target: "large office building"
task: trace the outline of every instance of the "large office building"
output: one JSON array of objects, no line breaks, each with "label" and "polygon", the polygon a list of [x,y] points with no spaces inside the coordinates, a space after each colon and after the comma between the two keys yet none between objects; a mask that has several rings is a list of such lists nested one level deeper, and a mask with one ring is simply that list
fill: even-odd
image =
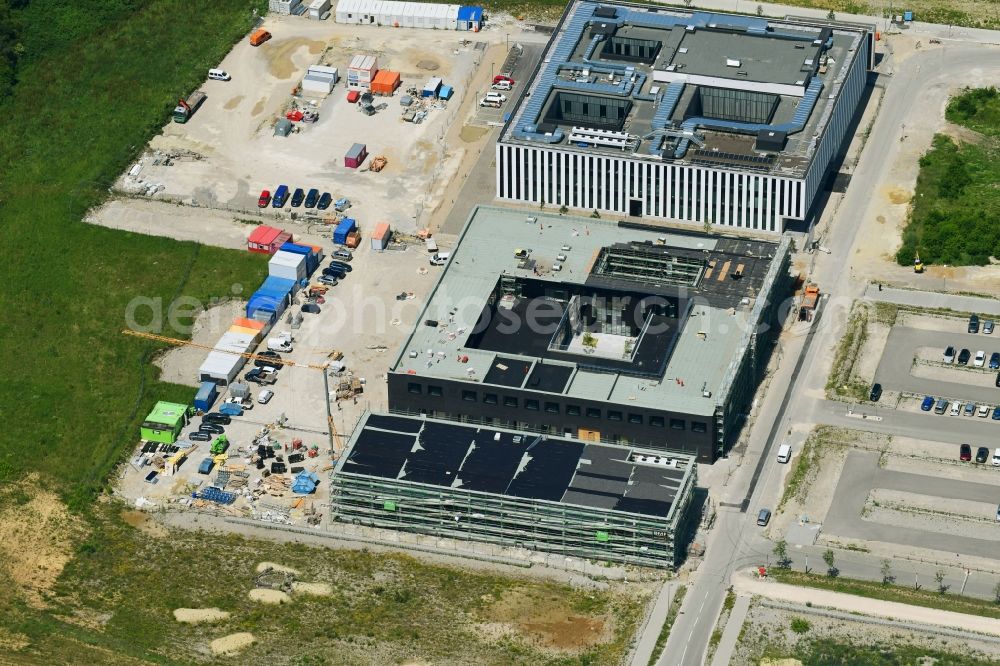
[{"label": "large office building", "polygon": [[579,557],[653,567],[674,567],[683,556],[683,544],[694,516],[692,498],[697,468],[690,456],[665,456],[655,452],[515,432],[503,429],[384,414],[365,414],[357,426],[332,475],[331,502],[333,517],[340,521]]},{"label": "large office building", "polygon": [[415,326],[387,373],[389,409],[394,413],[417,415],[581,440],[685,453],[711,463],[731,445],[763,372],[779,329],[779,308],[790,292],[790,241],[786,235],[772,241],[665,229],[610,221],[481,206],[473,211]]},{"label": "large office building", "polygon": [[570,3],[538,66],[512,110],[496,147],[496,195],[500,199],[767,232],[782,233],[788,221],[808,220],[831,164],[847,135],[861,99],[874,54],[873,28],[812,20],[782,20],[650,6],[578,0]]}]

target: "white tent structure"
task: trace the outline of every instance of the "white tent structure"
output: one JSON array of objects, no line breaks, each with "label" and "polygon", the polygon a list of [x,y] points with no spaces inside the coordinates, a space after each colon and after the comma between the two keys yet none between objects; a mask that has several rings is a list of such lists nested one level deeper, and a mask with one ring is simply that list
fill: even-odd
[{"label": "white tent structure", "polygon": [[450,5],[414,2],[403,2],[392,0],[339,0],[336,11],[336,22],[351,24],[443,29],[456,30],[459,5]]}]

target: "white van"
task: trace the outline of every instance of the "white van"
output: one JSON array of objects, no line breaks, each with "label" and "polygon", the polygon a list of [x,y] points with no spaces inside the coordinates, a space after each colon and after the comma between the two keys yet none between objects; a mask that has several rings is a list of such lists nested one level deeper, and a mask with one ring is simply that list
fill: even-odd
[{"label": "white van", "polygon": [[430,265],[437,266],[445,265],[450,257],[450,252],[436,252],[430,259]]},{"label": "white van", "polygon": [[501,80],[496,82],[491,85],[491,89],[497,91],[508,91],[512,90],[512,85],[509,81],[505,80]]},{"label": "white van", "polygon": [[790,444],[782,444],[779,448],[777,458],[778,462],[784,464],[788,463],[790,461],[792,450]]},{"label": "white van", "polygon": [[498,92],[487,92],[484,98],[484,100],[494,101],[502,104],[507,101],[507,96]]},{"label": "white van", "polygon": [[950,415],[955,416],[960,416],[962,408],[962,403],[958,401],[954,401],[951,405]]},{"label": "white van", "polygon": [[1000,466],[1000,448],[997,448],[994,453],[992,460],[992,466]]},{"label": "white van", "polygon": [[210,69],[208,72],[208,78],[212,80],[227,81],[231,80],[231,76],[225,71],[220,69]]}]

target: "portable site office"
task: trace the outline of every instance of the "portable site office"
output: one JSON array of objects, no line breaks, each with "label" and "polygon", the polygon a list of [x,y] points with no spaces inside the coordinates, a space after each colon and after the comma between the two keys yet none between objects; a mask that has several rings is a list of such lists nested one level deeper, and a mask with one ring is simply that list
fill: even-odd
[{"label": "portable site office", "polygon": [[176,442],[183,428],[188,422],[188,407],[183,404],[159,401],[141,425],[140,430],[141,439],[149,441],[171,444]]}]

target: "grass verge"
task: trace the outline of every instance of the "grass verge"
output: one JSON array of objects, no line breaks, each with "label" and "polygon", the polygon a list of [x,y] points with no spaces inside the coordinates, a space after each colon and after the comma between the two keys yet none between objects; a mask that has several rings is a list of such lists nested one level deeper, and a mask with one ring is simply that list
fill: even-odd
[{"label": "grass verge", "polygon": [[923,607],[1000,619],[1000,604],[987,600],[934,591],[919,590],[895,585],[882,585],[881,583],[840,577],[834,578],[820,574],[811,574],[785,569],[773,568],[768,571],[770,577],[779,582],[849,594],[853,595]]},{"label": "grass verge", "polygon": [[[811,666],[878,664],[885,666],[897,666],[923,664],[938,664],[952,666],[983,666],[996,663],[983,657],[955,651],[948,651],[900,643],[876,642],[865,644],[828,638],[800,639],[793,647],[770,645],[764,648],[761,660],[772,660],[795,659]],[[795,627],[793,619],[793,632]]]},{"label": "grass verge", "polygon": [[847,398],[861,401],[868,398],[870,386],[866,383],[853,378],[854,368],[866,341],[868,332],[869,313],[866,306],[856,302],[848,319],[843,336],[838,345],[826,386],[827,395],[832,399]]},{"label": "grass verge", "polygon": [[674,594],[673,602],[658,636],[653,651],[652,655],[647,666],[653,666],[659,658],[668,640],[672,626],[675,621],[686,594],[687,586],[682,586]]},{"label": "grass verge", "polygon": [[800,453],[789,476],[778,505],[779,512],[789,501],[804,501],[809,485],[814,478],[823,459],[831,448],[845,445],[844,440],[850,438],[850,430],[832,426],[816,426],[804,442]]}]

